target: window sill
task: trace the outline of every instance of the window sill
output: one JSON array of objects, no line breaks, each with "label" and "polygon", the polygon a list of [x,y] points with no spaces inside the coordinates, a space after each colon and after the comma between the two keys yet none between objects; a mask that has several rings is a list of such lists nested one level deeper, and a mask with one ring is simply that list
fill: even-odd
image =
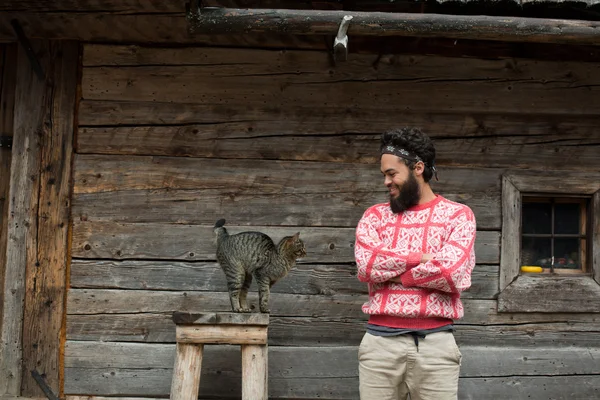
[{"label": "window sill", "polygon": [[498,295],[498,312],[539,312],[543,313],[566,312],[580,312],[600,313],[600,285],[590,276],[566,276],[542,274],[524,274],[519,276]]}]

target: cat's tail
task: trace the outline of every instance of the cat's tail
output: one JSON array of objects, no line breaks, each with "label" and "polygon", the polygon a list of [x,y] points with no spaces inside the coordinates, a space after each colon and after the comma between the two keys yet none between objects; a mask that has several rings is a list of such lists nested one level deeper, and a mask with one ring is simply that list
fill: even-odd
[{"label": "cat's tail", "polygon": [[214,234],[215,232],[217,247],[221,241],[228,236],[229,236],[227,231],[225,227],[224,227],[226,220],[224,219],[219,219],[215,224],[213,230]]}]

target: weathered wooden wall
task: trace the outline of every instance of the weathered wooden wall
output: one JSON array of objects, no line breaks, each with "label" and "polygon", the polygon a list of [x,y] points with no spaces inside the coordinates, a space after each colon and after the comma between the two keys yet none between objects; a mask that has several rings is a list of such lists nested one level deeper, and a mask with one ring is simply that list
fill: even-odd
[{"label": "weathered wooden wall", "polygon": [[[65,351],[65,394],[158,397],[168,395],[174,354],[174,327],[169,317],[173,311],[229,310],[225,279],[214,260],[212,226],[219,217],[225,217],[232,232],[257,228],[277,238],[300,230],[308,249],[307,257],[288,277],[273,287],[270,335],[270,393],[273,398],[357,399],[357,349],[366,321],[359,308],[366,298],[366,286],[356,280],[353,262],[354,227],[367,206],[386,200],[377,154],[379,135],[385,129],[407,124],[420,126],[436,140],[441,180],[433,188],[444,196],[470,205],[478,218],[477,261],[472,288],[464,294],[466,312],[456,334],[464,356],[460,385],[461,399],[532,398],[586,399],[595,397],[600,389],[600,314],[497,314],[501,216],[501,173],[512,168],[571,171],[600,167],[599,63],[538,61],[522,59],[485,60],[428,56],[351,55],[348,62],[333,66],[326,52],[203,48],[164,48],[88,45],[84,48],[79,121],[74,168],[72,265],[67,303],[67,341]],[[200,396],[240,397],[239,350],[232,348],[210,348],[206,355]]]}]

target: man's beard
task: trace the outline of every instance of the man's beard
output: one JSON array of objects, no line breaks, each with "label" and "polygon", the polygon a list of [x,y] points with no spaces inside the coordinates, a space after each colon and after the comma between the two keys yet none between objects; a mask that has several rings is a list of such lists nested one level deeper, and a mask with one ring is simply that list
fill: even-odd
[{"label": "man's beard", "polygon": [[409,173],[409,176],[405,183],[400,187],[396,186],[399,192],[397,196],[390,195],[390,206],[393,213],[400,213],[418,204],[421,196],[418,182],[413,173]]}]

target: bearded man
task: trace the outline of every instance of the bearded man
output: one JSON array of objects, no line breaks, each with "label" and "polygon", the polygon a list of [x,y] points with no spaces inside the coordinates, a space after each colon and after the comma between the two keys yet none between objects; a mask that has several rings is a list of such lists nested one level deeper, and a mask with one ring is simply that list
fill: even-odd
[{"label": "bearded man", "polygon": [[463,316],[463,307],[459,294],[470,287],[472,270],[475,264],[474,244],[476,231],[475,217],[469,207],[449,200],[433,192],[429,182],[437,173],[435,165],[435,148],[429,137],[418,128],[403,128],[384,133],[381,138],[380,165],[390,197],[389,203],[377,204],[366,210],[356,229],[355,255],[358,279],[369,285],[369,300],[361,308],[369,317],[367,328],[359,348],[359,367],[360,395],[362,400],[406,400],[410,394],[410,400],[456,400],[461,356],[453,334],[453,322]]}]

